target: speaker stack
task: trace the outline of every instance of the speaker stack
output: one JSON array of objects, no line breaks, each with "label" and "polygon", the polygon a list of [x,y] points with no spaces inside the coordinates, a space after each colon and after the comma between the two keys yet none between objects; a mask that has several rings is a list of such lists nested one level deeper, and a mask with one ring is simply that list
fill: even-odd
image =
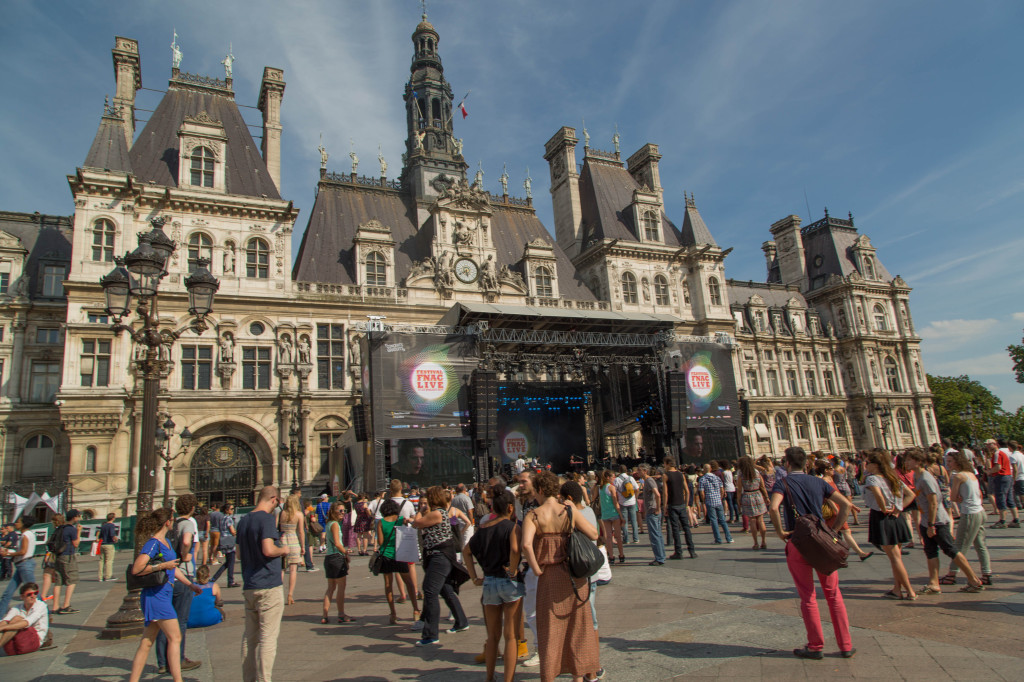
[{"label": "speaker stack", "polygon": [[356,440],[360,442],[364,442],[369,440],[369,432],[367,426],[367,406],[363,404],[356,404],[352,409],[353,428],[354,428]]},{"label": "speaker stack", "polygon": [[472,425],[476,448],[476,469],[478,480],[483,481],[493,474],[493,460],[488,451],[493,448],[497,439],[497,401],[498,386],[497,373],[490,370],[477,370],[474,374],[474,383]]},{"label": "speaker stack", "polygon": [[686,420],[687,407],[686,398],[686,376],[684,371],[668,371],[667,376],[667,390],[669,406],[669,428],[672,433],[680,435],[685,434],[687,429]]}]

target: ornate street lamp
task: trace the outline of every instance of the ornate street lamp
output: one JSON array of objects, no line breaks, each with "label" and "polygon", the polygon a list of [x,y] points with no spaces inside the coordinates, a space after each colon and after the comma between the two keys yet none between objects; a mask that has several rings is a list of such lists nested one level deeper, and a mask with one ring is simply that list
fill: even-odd
[{"label": "ornate street lamp", "polygon": [[169,490],[170,476],[172,469],[172,462],[180,456],[185,455],[190,448],[193,437],[187,426],[179,434],[181,447],[175,454],[171,455],[168,441],[174,433],[175,424],[169,416],[166,421],[156,431],[157,453],[164,462],[164,484],[163,507],[169,507]]},{"label": "ornate street lamp", "polygon": [[305,446],[302,442],[300,436],[300,429],[296,415],[292,414],[289,427],[289,445],[282,443],[279,447],[282,457],[288,459],[292,472],[292,492],[300,490],[298,482],[298,471],[300,463],[304,458],[305,454]]},{"label": "ornate street lamp", "polygon": [[[124,332],[145,352],[135,356],[136,365],[143,378],[142,423],[140,438],[136,512],[140,516],[152,510],[159,438],[161,452],[174,427],[173,421],[167,420],[159,434],[157,419],[160,378],[167,370],[170,356],[160,350],[174,343],[185,330],[159,329],[157,307],[159,283],[167,273],[166,264],[177,245],[162,231],[166,218],[161,217],[150,220],[152,230],[138,236],[139,246],[117,262],[114,269],[100,280],[106,300],[108,314],[114,318],[113,331],[117,334]],[[184,282],[189,294],[190,312],[195,318],[189,327],[199,335],[207,329],[204,319],[212,310],[213,296],[220,285],[204,265]],[[143,631],[143,619],[139,604],[139,590],[128,592],[118,612],[109,618],[101,637],[118,639],[139,634]],[[136,330],[121,321],[130,311],[133,297],[137,300],[136,315],[141,324]],[[136,553],[147,538],[136,536]]]}]

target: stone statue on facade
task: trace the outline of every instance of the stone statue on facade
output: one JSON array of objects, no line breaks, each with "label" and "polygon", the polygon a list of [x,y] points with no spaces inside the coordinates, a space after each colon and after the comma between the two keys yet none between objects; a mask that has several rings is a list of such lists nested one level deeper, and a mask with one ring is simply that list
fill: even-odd
[{"label": "stone statue on facade", "polygon": [[235,270],[235,257],[234,248],[230,246],[226,246],[223,256],[223,274],[233,274]]},{"label": "stone statue on facade", "polygon": [[507,173],[507,165],[503,165],[503,172],[499,179],[502,189],[503,195],[508,195],[508,184],[509,176]]},{"label": "stone statue on facade", "polygon": [[172,68],[179,69],[183,55],[177,43],[177,34],[175,29],[173,34],[173,38],[171,46],[172,50]]},{"label": "stone statue on facade", "polygon": [[532,197],[532,179],[530,176],[528,166],[527,169],[527,173],[523,183],[524,191],[525,189],[526,198],[531,199]]},{"label": "stone statue on facade", "polygon": [[413,150],[421,150],[423,147],[423,141],[425,137],[425,131],[421,130],[414,134],[413,141]]},{"label": "stone statue on facade", "polygon": [[443,251],[439,257],[433,257],[434,279],[436,287],[443,290],[450,289],[454,286],[454,274],[451,266],[452,256],[448,251]]},{"label": "stone statue on facade", "polygon": [[474,178],[473,187],[477,189],[482,189],[484,180],[484,173],[482,169],[482,161],[478,161],[478,170],[477,170]]},{"label": "stone statue on facade", "polygon": [[352,335],[349,339],[349,364],[350,368],[354,374],[358,374],[358,370],[361,366],[361,352],[360,335]]},{"label": "stone statue on facade", "polygon": [[381,147],[379,144],[378,149],[378,159],[380,166],[381,177],[385,177],[388,165],[382,153]]},{"label": "stone statue on facade", "polygon": [[317,149],[320,154],[321,158],[321,169],[326,169],[329,156],[326,149],[323,144],[322,134],[321,132],[320,139],[320,143]]},{"label": "stone statue on facade", "polygon": [[455,139],[453,136],[453,142],[454,154],[461,157],[463,149],[463,141],[461,138]]},{"label": "stone statue on facade", "polygon": [[233,362],[233,340],[230,333],[225,333],[220,340],[220,361],[224,363],[229,363]]},{"label": "stone statue on facade", "polygon": [[473,229],[465,220],[457,219],[456,222],[456,227],[454,235],[454,242],[458,245],[471,245],[473,238]]},{"label": "stone statue on facade", "polygon": [[310,343],[307,336],[302,336],[299,341],[297,348],[298,356],[298,362],[301,364],[311,364],[310,347]]},{"label": "stone statue on facade", "polygon": [[480,286],[485,290],[499,290],[499,284],[496,267],[493,256],[489,255],[486,261],[482,264],[480,274]]},{"label": "stone statue on facade", "polygon": [[292,344],[289,335],[283,335],[279,342],[279,364],[289,365],[292,364]]},{"label": "stone statue on facade", "polygon": [[585,125],[585,119],[583,119],[583,127],[582,127],[584,138],[584,147],[589,149],[590,136]]},{"label": "stone statue on facade", "polygon": [[353,148],[349,154],[349,156],[352,162],[352,175],[356,175],[359,162],[359,158]]},{"label": "stone statue on facade", "polygon": [[225,69],[225,75],[227,79],[232,79],[232,69],[233,63],[235,59],[232,52],[233,52],[232,47],[230,42],[229,44],[229,51],[224,60],[221,62]]}]

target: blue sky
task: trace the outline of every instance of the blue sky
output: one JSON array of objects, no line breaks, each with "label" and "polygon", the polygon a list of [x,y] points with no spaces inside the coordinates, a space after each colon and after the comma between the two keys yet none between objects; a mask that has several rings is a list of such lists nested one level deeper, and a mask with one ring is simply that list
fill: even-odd
[{"label": "blue sky", "polygon": [[[1013,382],[1005,346],[1021,339],[1024,190],[1024,95],[1018,70],[1024,61],[1024,4],[1017,2],[644,2],[526,0],[525,2],[428,2],[448,78],[458,96],[471,89],[468,120],[455,122],[473,170],[482,161],[486,185],[494,191],[505,163],[517,194],[529,166],[539,216],[553,230],[543,143],[562,125],[587,126],[594,147],[608,149],[617,123],[625,155],[647,142],[659,144],[668,214],[681,223],[684,191],[692,192],[719,245],[736,247],[725,263],[730,278],[764,280],[761,246],[773,221],[790,214],[818,219],[826,205],[835,215],[852,211],[858,228],[870,236],[889,272],[901,274],[913,288],[911,313],[924,340],[926,367],[931,374],[969,374],[994,390],[1009,409],[1024,404],[1024,387]],[[319,164],[318,139],[323,132],[332,170],[348,170],[351,139],[365,169],[375,169],[378,144],[397,176],[405,131],[401,92],[408,73],[419,3],[414,0],[307,2],[13,2],[5,3],[0,39],[5,104],[0,112],[0,210],[70,214],[73,208],[65,177],[83,161],[98,124],[104,95],[114,91],[110,52],[115,34],[140,40],[144,88],[164,89],[169,78],[171,30],[178,29],[184,70],[223,77],[222,60],[232,42],[236,99],[254,106],[264,64],[285,69],[282,196],[296,201],[303,229],[314,197]],[[153,109],[161,94],[142,90],[137,106]],[[259,124],[259,111],[242,108],[249,123]]]}]

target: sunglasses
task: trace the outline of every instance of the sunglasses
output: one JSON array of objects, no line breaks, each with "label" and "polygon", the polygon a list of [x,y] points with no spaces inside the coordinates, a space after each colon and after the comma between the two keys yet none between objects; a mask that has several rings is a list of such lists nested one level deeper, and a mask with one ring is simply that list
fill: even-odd
[{"label": "sunglasses", "polygon": [[27,592],[26,592],[22,595],[23,597],[36,596],[39,594],[38,591],[29,591]]}]

